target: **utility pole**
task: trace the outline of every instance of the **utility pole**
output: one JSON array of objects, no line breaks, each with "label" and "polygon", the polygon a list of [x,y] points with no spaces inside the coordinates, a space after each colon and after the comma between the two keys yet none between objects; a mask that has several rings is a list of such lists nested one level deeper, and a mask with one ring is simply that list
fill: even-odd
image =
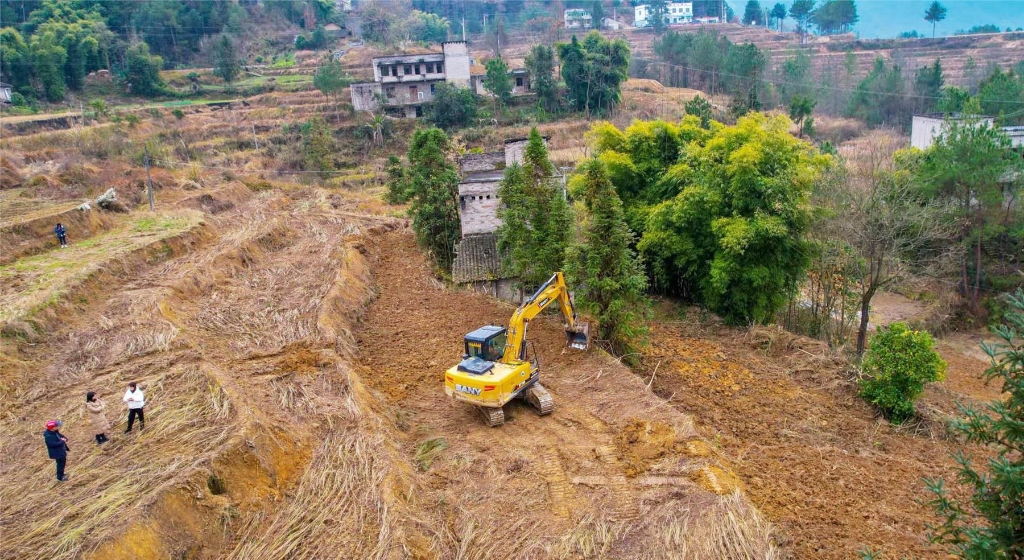
[{"label": "utility pole", "polygon": [[255,128],[255,124],[254,121],[251,121],[255,147],[255,148],[258,153],[259,148],[258,141]]},{"label": "utility pole", "polygon": [[150,171],[150,158],[148,150],[148,142],[144,146],[144,163],[146,168],[147,182],[147,187],[149,206],[150,212],[154,211],[154,203],[153,188]]},{"label": "utility pole", "polygon": [[462,20],[462,40],[466,42],[466,31],[465,22],[465,18],[463,15]]}]

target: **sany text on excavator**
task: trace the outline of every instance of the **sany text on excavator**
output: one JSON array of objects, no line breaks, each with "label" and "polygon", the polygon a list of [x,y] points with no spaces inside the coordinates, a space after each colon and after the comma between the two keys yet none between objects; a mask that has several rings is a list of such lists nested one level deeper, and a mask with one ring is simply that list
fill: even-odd
[{"label": "sany text on excavator", "polygon": [[448,396],[477,406],[484,414],[490,426],[501,426],[504,422],[503,406],[515,397],[526,400],[543,415],[553,412],[553,401],[550,394],[539,382],[539,363],[535,351],[528,350],[526,335],[529,322],[551,304],[558,301],[563,316],[568,347],[585,351],[589,346],[589,324],[578,322],[570,295],[561,272],[557,272],[514,312],[507,329],[499,326],[485,326],[467,334],[464,339],[465,351],[462,362],[445,372],[445,391]]}]

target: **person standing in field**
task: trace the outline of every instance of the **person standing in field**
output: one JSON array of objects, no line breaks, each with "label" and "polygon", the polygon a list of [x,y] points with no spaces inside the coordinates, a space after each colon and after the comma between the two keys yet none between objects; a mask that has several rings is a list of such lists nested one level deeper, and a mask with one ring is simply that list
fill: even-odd
[{"label": "person standing in field", "polygon": [[131,382],[128,389],[124,395],[123,400],[127,405],[129,410],[128,423],[125,433],[131,432],[136,417],[138,416],[140,431],[144,429],[144,405],[145,403],[143,391],[137,388],[137,382]]},{"label": "person standing in field", "polygon": [[102,400],[95,397],[95,392],[89,391],[86,396],[86,406],[96,439],[97,445],[110,441],[104,433],[110,429],[109,424],[104,414],[105,404]]},{"label": "person standing in field", "polygon": [[62,424],[60,420],[51,420],[46,423],[46,430],[43,434],[47,449],[49,458],[55,460],[56,464],[56,476],[58,481],[67,481],[69,477],[64,474],[67,455],[69,448],[67,444],[67,438],[58,431]]},{"label": "person standing in field", "polygon": [[54,228],[54,232],[58,239],[61,248],[67,248],[67,231],[65,227],[62,223],[57,223]]}]

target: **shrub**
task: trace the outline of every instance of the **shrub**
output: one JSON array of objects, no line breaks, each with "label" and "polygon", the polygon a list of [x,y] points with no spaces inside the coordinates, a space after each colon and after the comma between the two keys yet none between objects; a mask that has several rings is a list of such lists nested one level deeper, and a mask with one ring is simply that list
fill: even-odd
[{"label": "shrub", "polygon": [[861,381],[861,396],[876,406],[892,421],[900,423],[914,415],[914,403],[923,391],[924,383],[943,380],[946,364],[934,349],[934,341],[930,334],[924,331],[913,331],[904,323],[897,322],[887,327],[881,327],[872,339],[863,364],[863,370],[868,376]]},{"label": "shrub", "polygon": [[185,114],[181,109],[172,109],[172,114],[175,118],[180,120],[184,118]]}]

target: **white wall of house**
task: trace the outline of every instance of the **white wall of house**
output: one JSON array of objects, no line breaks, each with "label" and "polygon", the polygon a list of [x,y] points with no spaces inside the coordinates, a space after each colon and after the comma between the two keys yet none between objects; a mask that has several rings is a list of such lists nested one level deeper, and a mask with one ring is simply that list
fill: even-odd
[{"label": "white wall of house", "polygon": [[[948,125],[947,123],[955,119],[948,119],[943,116],[935,115],[915,115],[912,120],[911,143],[912,147],[924,150],[930,147],[934,142],[936,137],[942,134]],[[981,117],[978,123],[985,123],[992,127],[994,120],[990,117]]]},{"label": "white wall of house", "polygon": [[[666,24],[673,25],[693,22],[693,7],[692,2],[669,2],[666,6],[663,16]],[[637,27],[648,27],[652,25],[651,16],[652,16],[650,7],[646,4],[642,4],[634,6],[634,25]]]},{"label": "white wall of house", "polygon": [[564,11],[564,24],[565,28],[570,29],[590,28],[593,26],[592,15],[588,10],[576,8],[574,9],[568,9]]},{"label": "white wall of house", "polygon": [[450,42],[445,42],[442,46],[446,69],[445,80],[451,83],[464,87],[470,87],[470,59],[466,41],[452,41]]},{"label": "white wall of house", "polygon": [[482,182],[459,183],[459,212],[462,231],[462,236],[495,232],[502,223],[497,213],[500,203],[498,195],[500,181],[486,181]]}]

